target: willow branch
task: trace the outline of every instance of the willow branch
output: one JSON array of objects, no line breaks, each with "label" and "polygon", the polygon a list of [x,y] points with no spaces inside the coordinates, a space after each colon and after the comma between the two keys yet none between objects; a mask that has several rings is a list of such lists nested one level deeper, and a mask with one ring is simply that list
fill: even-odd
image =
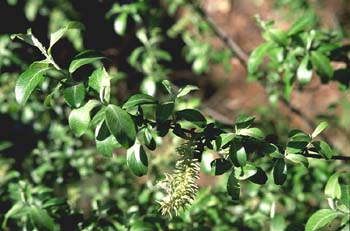
[{"label": "willow branch", "polygon": [[[249,55],[224,31],[218,26],[211,16],[206,13],[198,4],[192,4],[194,9],[208,24],[217,37],[225,44],[238,59],[243,67],[247,70],[247,64]],[[295,107],[288,101],[284,97],[279,97],[279,101],[285,106],[296,116],[302,119],[307,125],[310,129],[314,129],[317,125],[311,120],[301,111]],[[319,134],[326,142],[330,143],[328,138],[323,134]],[[261,83],[261,81],[260,84],[265,85]]]},{"label": "willow branch", "polygon": [[[329,159],[335,160],[350,161],[350,157],[348,156],[331,156],[333,157]],[[303,156],[310,158],[322,159],[326,159],[323,156],[315,154],[303,154]]]}]

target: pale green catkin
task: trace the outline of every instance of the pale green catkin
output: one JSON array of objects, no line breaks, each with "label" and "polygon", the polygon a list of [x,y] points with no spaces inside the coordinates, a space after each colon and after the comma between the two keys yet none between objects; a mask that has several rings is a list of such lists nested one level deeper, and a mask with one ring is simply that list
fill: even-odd
[{"label": "pale green catkin", "polygon": [[198,188],[196,181],[199,177],[199,173],[200,167],[198,160],[193,158],[194,151],[193,146],[189,143],[185,143],[176,149],[177,153],[180,155],[180,159],[176,163],[175,168],[172,174],[165,174],[165,179],[159,182],[159,186],[166,191],[167,195],[159,202],[161,206],[160,208],[162,215],[168,214],[170,217],[174,212],[177,217],[180,210],[183,209],[192,202],[195,198]]}]

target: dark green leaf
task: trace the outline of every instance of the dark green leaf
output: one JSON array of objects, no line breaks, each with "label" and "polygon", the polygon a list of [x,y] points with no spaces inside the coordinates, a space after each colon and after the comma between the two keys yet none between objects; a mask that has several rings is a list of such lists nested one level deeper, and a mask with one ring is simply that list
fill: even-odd
[{"label": "dark green leaf", "polygon": [[161,104],[157,105],[156,112],[156,120],[159,122],[163,122],[169,118],[172,114],[174,109],[174,102],[168,102]]},{"label": "dark green leaf", "polygon": [[81,106],[85,97],[85,88],[83,83],[82,83],[66,88],[63,93],[64,94],[64,98],[67,103],[70,107],[77,108]]},{"label": "dark green leaf", "polygon": [[282,153],[281,154],[277,146],[271,143],[264,143],[260,149],[258,150],[260,154],[264,156],[269,155],[270,157],[277,158],[282,158],[284,157]]},{"label": "dark green leaf", "polygon": [[34,63],[30,65],[28,69],[19,76],[16,82],[15,91],[16,100],[19,104],[24,105],[33,91],[37,86],[44,78],[44,76],[43,76],[50,68],[47,63],[43,62],[34,62]]},{"label": "dark green leaf", "polygon": [[238,129],[248,128],[254,121],[255,120],[255,116],[251,116],[239,115],[237,119],[236,120],[235,125],[236,125]]},{"label": "dark green leaf", "polygon": [[273,175],[274,181],[276,185],[283,185],[284,181],[285,182],[287,175],[287,167],[283,159],[277,159],[277,160],[274,165],[273,171]]},{"label": "dark green leaf", "polygon": [[235,168],[235,174],[237,179],[241,180],[245,180],[252,176],[256,174],[258,170],[257,169],[256,167],[250,164],[248,164],[243,167],[239,167]]},{"label": "dark green leaf", "polygon": [[127,109],[130,108],[141,105],[146,104],[157,104],[157,100],[153,97],[149,95],[143,94],[135,94],[137,95],[133,95],[124,103],[123,108]]},{"label": "dark green leaf", "polygon": [[232,168],[232,164],[229,161],[222,158],[220,158],[213,160],[211,163],[211,171],[213,175],[221,175],[223,174]]},{"label": "dark green leaf", "polygon": [[229,151],[229,157],[232,161],[236,167],[244,166],[246,164],[247,160],[247,156],[245,148],[239,144],[235,143],[237,142],[232,142]]},{"label": "dark green leaf", "polygon": [[106,122],[108,127],[110,131],[116,139],[124,148],[128,148],[132,146],[134,143],[136,139],[136,131],[134,122],[130,115],[124,110],[117,106],[113,105],[108,105],[105,112],[106,114]]},{"label": "dark green leaf", "polygon": [[341,188],[338,180],[340,173],[338,172],[334,174],[329,178],[325,187],[325,191],[324,191],[326,196],[331,198],[334,199],[340,199],[341,197]]},{"label": "dark green leaf", "polygon": [[69,127],[72,129],[73,133],[79,136],[83,135],[86,131],[88,129],[91,118],[90,117],[90,111],[99,104],[99,102],[95,100],[89,100],[85,105],[80,108],[72,110],[69,116]]},{"label": "dark green leaf", "polygon": [[147,129],[144,129],[143,135],[143,139],[145,144],[147,148],[151,150],[155,150],[156,148],[156,143],[154,139],[150,130],[146,128]]},{"label": "dark green leaf", "polygon": [[74,58],[70,64],[69,68],[69,72],[72,73],[82,66],[88,64],[92,63],[96,61],[104,58],[102,55],[95,51],[91,50],[87,50],[83,51],[76,56]]},{"label": "dark green leaf", "polygon": [[142,145],[137,142],[132,146],[132,147],[128,149],[127,154],[127,163],[129,167],[136,176],[142,176],[146,174],[147,174],[148,168],[148,160],[147,155]]},{"label": "dark green leaf", "polygon": [[334,151],[332,149],[329,145],[329,144],[323,141],[314,141],[316,142],[312,142],[312,144],[315,148],[321,155],[327,159],[331,159],[333,155]]},{"label": "dark green leaf", "polygon": [[318,230],[334,220],[334,219],[338,217],[338,212],[333,210],[327,209],[321,209],[317,211],[308,219],[308,220],[306,224],[305,231],[314,231]]},{"label": "dark green leaf", "polygon": [[206,119],[199,111],[192,109],[183,109],[185,110],[178,111],[175,113],[178,118],[183,119],[193,123],[194,124],[200,127],[205,127],[207,123]]},{"label": "dark green leaf", "polygon": [[256,184],[265,185],[268,179],[268,178],[264,170],[260,167],[256,167],[256,171],[257,170],[255,174],[249,177],[248,180]]},{"label": "dark green leaf", "polygon": [[333,69],[330,62],[329,58],[320,52],[318,51],[312,51],[311,54],[311,60],[313,65],[316,69],[316,70],[321,76],[325,76],[329,79],[331,79],[333,76]]},{"label": "dark green leaf", "polygon": [[53,220],[46,211],[40,208],[32,205],[29,211],[30,218],[33,223],[34,226],[39,230],[54,230],[54,222]]},{"label": "dark green leaf", "polygon": [[238,180],[235,175],[235,173],[236,172],[232,171],[228,179],[227,186],[227,191],[230,196],[231,196],[232,200],[236,201],[239,200],[240,194],[240,184]]}]

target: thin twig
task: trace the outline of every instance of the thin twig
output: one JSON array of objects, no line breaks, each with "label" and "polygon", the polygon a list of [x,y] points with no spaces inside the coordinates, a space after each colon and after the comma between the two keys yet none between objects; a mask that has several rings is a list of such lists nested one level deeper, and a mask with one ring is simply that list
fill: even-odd
[{"label": "thin twig", "polygon": [[[329,159],[335,160],[350,161],[350,157],[348,156],[331,156],[333,157]],[[323,156],[315,154],[303,154],[303,156],[310,158],[322,159],[326,159]]]}]

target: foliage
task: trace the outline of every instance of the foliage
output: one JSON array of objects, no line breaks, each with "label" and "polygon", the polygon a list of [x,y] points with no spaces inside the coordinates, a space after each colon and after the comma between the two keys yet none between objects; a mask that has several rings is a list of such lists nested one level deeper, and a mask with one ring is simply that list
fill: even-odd
[{"label": "foliage", "polygon": [[[4,97],[1,111],[17,119],[19,124],[33,123],[33,133],[41,133],[45,138],[39,140],[17,169],[10,154],[18,152],[5,140],[0,140],[0,151],[4,154],[0,160],[0,194],[2,203],[0,219],[3,230],[63,230],[67,229],[84,230],[202,230],[210,229],[227,230],[237,226],[237,230],[256,230],[268,227],[272,230],[297,229],[316,230],[334,222],[339,229],[349,229],[349,172],[346,165],[324,162],[339,157],[328,142],[317,139],[329,123],[321,122],[311,134],[295,129],[289,131],[285,142],[272,142],[257,125],[254,116],[240,115],[233,124],[225,124],[205,116],[191,101],[193,91],[200,90],[196,85],[177,86],[168,79],[171,69],[169,63],[174,62],[171,52],[162,48],[162,41],[180,36],[184,44],[184,59],[191,64],[193,72],[198,75],[208,71],[209,63],[219,62],[227,65],[233,53],[216,49],[202,38],[212,34],[210,26],[196,10],[197,2],[165,1],[165,8],[140,0],[124,4],[110,3],[105,21],[113,21],[113,29],[118,36],[133,36],[140,43],[129,53],[128,62],[142,77],[139,93],[129,92],[129,98],[120,98],[116,93],[123,81],[102,52],[80,47],[82,36],[85,26],[77,21],[68,22],[50,33],[48,42],[42,41],[30,29],[24,34],[12,34],[13,43],[5,35],[1,41],[1,93]],[[270,95],[279,95],[282,85],[284,97],[288,99],[296,81],[303,86],[310,82],[314,71],[325,84],[336,79],[344,91],[350,85],[344,77],[349,68],[334,70],[330,60],[340,60],[348,64],[340,38],[335,33],[314,29],[315,15],[298,19],[287,32],[276,29],[271,21],[257,20],[266,41],[252,52],[248,60],[249,78],[263,81]],[[43,4],[53,14],[69,15],[66,9],[52,1],[28,1],[25,6],[26,17],[33,22]],[[67,36],[74,45],[78,53],[65,66],[58,62],[54,50]],[[180,7],[193,9],[193,17],[183,17],[164,31],[160,23],[166,11],[173,16]],[[201,188],[196,184],[200,171],[220,177],[218,188],[213,189]],[[30,45],[39,51],[34,60],[20,57],[24,53],[15,51],[19,47],[27,52]],[[156,151],[162,149],[167,138],[172,142],[161,155]],[[144,183],[136,178],[147,174],[149,178]],[[172,174],[161,174],[168,165]],[[16,71],[6,71],[11,66],[17,67]],[[62,1],[62,6],[71,4],[71,1]],[[325,206],[326,197],[330,208],[320,208]],[[20,73],[15,81],[10,76]],[[173,157],[175,148],[180,157]],[[177,215],[171,219],[163,214]],[[318,193],[324,188],[325,197]]]}]

